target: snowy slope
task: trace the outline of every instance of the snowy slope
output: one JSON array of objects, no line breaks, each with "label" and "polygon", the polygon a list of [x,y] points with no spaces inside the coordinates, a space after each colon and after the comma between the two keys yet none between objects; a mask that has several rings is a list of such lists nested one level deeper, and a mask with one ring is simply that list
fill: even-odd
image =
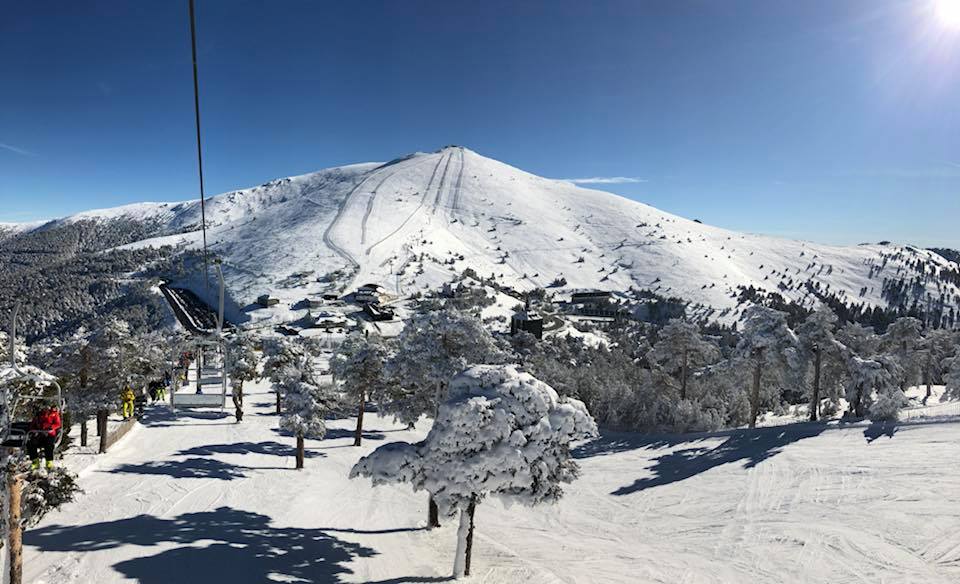
[{"label": "snowy slope", "polygon": [[[896,582],[900,584],[944,584],[960,580],[960,468],[960,420],[953,418],[893,426],[814,424],[660,438],[628,434],[607,435],[579,449],[582,478],[565,488],[566,496],[557,506],[529,509],[486,500],[478,507],[472,583],[662,583],[667,584]],[[294,471],[293,438],[278,434],[268,387],[255,383],[246,402],[253,407],[241,425],[202,411],[171,416],[163,406],[150,410],[144,424],[79,477],[85,494],[25,534],[25,581],[36,584],[75,582],[233,582],[428,582],[444,580],[451,572],[455,538],[453,521],[436,531],[422,530],[427,500],[404,485],[372,488],[367,480],[347,480],[348,469],[362,456],[386,441],[422,439],[426,424],[411,432],[369,414],[369,435],[362,448],[350,447],[352,419],[334,421],[327,440],[307,442],[306,469]]]},{"label": "snowy slope", "polygon": [[[919,274],[916,261],[935,268],[958,267],[930,251],[887,245],[839,247],[741,233],[700,224],[609,193],[581,188],[565,182],[540,178],[461,147],[448,147],[433,153],[418,153],[384,164],[359,164],[271,182],[261,186],[216,196],[207,201],[208,239],[214,252],[223,259],[231,295],[241,307],[267,291],[290,303],[328,288],[349,291],[356,285],[372,280],[401,295],[438,285],[468,267],[522,290],[547,285],[560,276],[567,280],[566,289],[597,288],[622,291],[632,287],[691,300],[704,315],[723,320],[734,320],[737,286],[754,286],[794,300],[814,301],[802,286],[808,281],[849,301],[886,306],[881,294],[884,278],[910,279]],[[62,220],[125,218],[155,223],[158,237],[138,242],[133,246],[171,244],[199,247],[199,204],[192,202],[177,204],[142,204],[85,213]],[[960,289],[931,277],[921,284],[925,291],[956,306]],[[333,274],[327,283],[315,282],[323,274]]]}]

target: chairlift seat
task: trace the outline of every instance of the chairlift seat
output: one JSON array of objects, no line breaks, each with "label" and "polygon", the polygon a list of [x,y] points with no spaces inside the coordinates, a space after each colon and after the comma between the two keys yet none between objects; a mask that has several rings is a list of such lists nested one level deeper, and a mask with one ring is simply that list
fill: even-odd
[{"label": "chairlift seat", "polygon": [[171,400],[173,408],[199,408],[212,407],[223,408],[225,405],[225,397],[221,391],[216,393],[197,394],[195,393],[175,393],[171,395]]}]

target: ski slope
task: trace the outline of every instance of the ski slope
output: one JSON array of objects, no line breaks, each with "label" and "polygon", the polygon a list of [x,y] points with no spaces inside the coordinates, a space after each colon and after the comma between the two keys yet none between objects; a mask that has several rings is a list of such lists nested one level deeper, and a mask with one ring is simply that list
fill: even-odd
[{"label": "ski slope", "polygon": [[[884,281],[918,282],[910,293],[922,303],[943,302],[947,310],[960,304],[960,291],[955,283],[937,277],[940,271],[959,267],[933,252],[900,245],[832,246],[731,231],[667,213],[633,200],[555,180],[539,177],[456,145],[429,153],[415,153],[390,162],[356,164],[273,181],[254,187],[211,197],[207,204],[208,241],[213,254],[223,259],[232,321],[256,320],[250,305],[260,294],[271,293],[282,301],[273,311],[279,321],[292,316],[285,309],[305,297],[328,291],[349,292],[362,283],[375,282],[400,295],[437,287],[468,268],[520,290],[549,286],[560,277],[568,283],[556,291],[596,288],[621,292],[633,288],[690,301],[689,315],[731,323],[739,318],[738,288],[750,286],[811,306],[816,303],[808,285],[852,303],[887,306],[883,293]],[[130,243],[128,247],[170,245],[199,250],[201,243],[199,204],[195,201],[180,203],[144,203],[86,212],[51,223],[43,229],[85,220],[139,222],[157,236]],[[182,283],[201,293],[204,287],[185,273]]]},{"label": "ski slope", "polygon": [[[943,418],[896,426],[811,424],[673,437],[644,437],[628,434],[607,435],[578,449],[583,478],[566,488],[566,497],[556,506],[528,510],[487,499],[478,507],[472,582],[495,583],[817,583],[949,583],[960,579],[960,418]],[[80,475],[85,494],[26,533],[24,566],[27,583],[111,582],[360,582],[387,583],[444,581],[451,572],[455,542],[453,522],[434,532],[422,529],[427,498],[402,485],[373,488],[365,481],[345,478],[356,459],[386,441],[419,439],[426,425],[409,432],[373,415],[363,448],[352,448],[351,420],[333,421],[328,439],[308,442],[306,469],[294,471],[293,440],[277,432],[272,397],[265,384],[254,384],[243,424],[208,411],[173,415],[163,406],[152,407],[142,425]]]}]

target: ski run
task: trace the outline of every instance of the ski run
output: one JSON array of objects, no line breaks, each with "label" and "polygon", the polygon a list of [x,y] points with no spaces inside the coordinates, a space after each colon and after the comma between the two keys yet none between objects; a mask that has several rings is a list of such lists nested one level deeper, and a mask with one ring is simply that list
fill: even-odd
[{"label": "ski run", "polygon": [[[477,508],[472,582],[495,583],[622,582],[626,583],[833,582],[953,583],[960,578],[960,418],[920,418],[900,423],[806,423],[706,434],[659,436],[603,432],[599,438],[578,444],[575,454],[583,472],[557,504],[533,508],[487,500]],[[37,584],[138,582],[354,582],[383,583],[447,581],[456,543],[456,519],[449,519],[439,529],[426,530],[426,496],[403,485],[372,486],[368,480],[347,478],[353,464],[387,441],[420,441],[428,429],[428,420],[410,430],[368,412],[363,446],[352,447],[354,419],[330,420],[324,440],[307,440],[305,469],[294,471],[294,438],[279,430],[269,381],[248,386],[247,413],[242,424],[212,409],[173,413],[166,404],[150,406],[139,426],[106,454],[95,458],[70,451],[62,463],[79,471],[83,494],[25,533],[25,581]]]}]

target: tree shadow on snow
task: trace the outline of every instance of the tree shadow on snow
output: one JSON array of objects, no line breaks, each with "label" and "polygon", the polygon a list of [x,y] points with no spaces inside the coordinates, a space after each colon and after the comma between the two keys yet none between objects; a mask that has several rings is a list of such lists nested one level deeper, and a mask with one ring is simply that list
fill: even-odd
[{"label": "tree shadow on snow", "polygon": [[213,458],[190,458],[182,461],[153,461],[140,464],[123,464],[107,471],[111,473],[120,473],[169,476],[175,478],[197,478],[227,480],[246,478],[244,471],[248,468],[230,464]]},{"label": "tree shadow on snow", "polygon": [[712,448],[685,448],[658,457],[650,469],[654,476],[636,480],[630,485],[624,486],[610,493],[616,495],[627,495],[635,492],[684,480],[725,464],[743,461],[743,468],[751,468],[782,451],[785,446],[803,439],[820,435],[827,427],[826,423],[803,423],[775,427],[750,430],[738,430],[731,432],[724,442]]},{"label": "tree shadow on snow", "polygon": [[[353,438],[355,434],[355,430],[351,429],[335,428],[328,428],[324,438],[324,440],[329,440],[345,438]],[[380,431],[365,431],[362,432],[362,438],[365,440],[385,440],[385,434]]]},{"label": "tree shadow on snow", "polygon": [[863,434],[868,444],[871,443],[882,436],[886,436],[892,439],[898,428],[898,424],[893,421],[885,421],[881,422],[873,422],[865,429]]},{"label": "tree shadow on snow", "polygon": [[580,459],[620,453],[638,449],[671,447],[681,443],[693,441],[714,436],[717,434],[684,435],[680,434],[672,435],[647,435],[632,433],[602,430],[599,437],[583,443],[574,448],[571,453],[574,458]]},{"label": "tree shadow on snow", "polygon": [[[137,557],[114,564],[113,568],[127,578],[146,584],[166,584],[172,582],[202,582],[259,583],[271,581],[341,582],[340,575],[353,573],[345,564],[356,559],[375,556],[376,550],[358,544],[341,540],[321,529],[279,528],[270,525],[271,517],[247,511],[223,507],[212,511],[187,513],[171,519],[145,515],[107,522],[76,526],[51,525],[25,532],[24,543],[41,551],[86,552],[112,549],[124,546],[141,546]],[[179,545],[151,556],[149,550],[165,543]]]},{"label": "tree shadow on snow", "polygon": [[231,416],[227,412],[194,410],[174,410],[169,407],[148,407],[143,416],[140,420],[140,424],[151,427],[191,426],[196,425],[215,425],[213,424],[205,424],[183,423],[183,420],[222,420]]},{"label": "tree shadow on snow", "polygon": [[[323,441],[337,439],[348,438],[352,439],[354,436],[354,430],[331,428],[327,430],[323,439],[318,440]],[[366,440],[381,440],[385,439],[385,435],[381,432],[377,431],[363,431],[362,438]],[[270,430],[281,437],[293,438],[293,433],[281,428],[274,427]]]},{"label": "tree shadow on snow", "polygon": [[[291,445],[287,445],[274,441],[264,441],[259,443],[247,442],[199,446],[179,451],[178,455],[193,456],[212,456],[218,454],[256,454],[289,457],[295,456],[297,450]],[[305,450],[305,458],[312,458],[326,456],[322,453]]]}]

